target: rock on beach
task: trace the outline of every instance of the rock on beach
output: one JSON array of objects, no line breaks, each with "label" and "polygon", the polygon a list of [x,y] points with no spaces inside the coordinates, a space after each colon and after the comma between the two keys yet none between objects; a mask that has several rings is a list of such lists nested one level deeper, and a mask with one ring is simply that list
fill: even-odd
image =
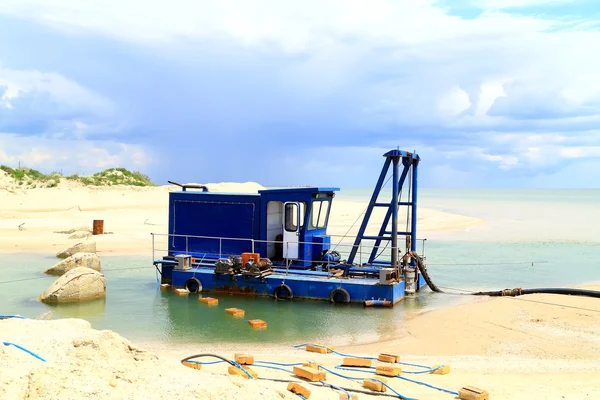
[{"label": "rock on beach", "polygon": [[101,263],[100,258],[97,254],[93,253],[85,252],[78,252],[57,263],[47,270],[45,272],[49,274],[56,275],[61,275],[75,268],[80,267],[86,267],[94,270],[100,272],[101,270]]},{"label": "rock on beach", "polygon": [[60,252],[55,255],[59,258],[67,258],[78,252],[96,253],[96,243],[93,241],[85,241],[76,244],[69,248]]},{"label": "rock on beach", "polygon": [[40,296],[41,301],[47,303],[56,303],[75,302],[91,300],[105,297],[106,293],[106,285],[104,275],[92,269],[85,267],[77,267],[68,271],[49,286]]}]

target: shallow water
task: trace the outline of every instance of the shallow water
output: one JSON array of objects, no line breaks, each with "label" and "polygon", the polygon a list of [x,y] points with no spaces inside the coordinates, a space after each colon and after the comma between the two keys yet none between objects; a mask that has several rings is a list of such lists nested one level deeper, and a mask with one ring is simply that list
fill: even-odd
[{"label": "shallow water", "polygon": [[[304,301],[278,302],[268,298],[251,298],[243,296],[210,295],[219,299],[219,307],[209,307],[197,301],[198,295],[178,296],[159,290],[151,256],[102,256],[102,268],[107,280],[107,299],[77,304],[46,305],[38,301],[38,297],[56,278],[42,272],[59,260],[50,255],[0,253],[0,313],[19,314],[33,318],[50,309],[55,318],[77,317],[87,319],[95,329],[112,329],[132,340],[178,342],[266,341],[287,343],[322,338],[331,343],[374,340],[391,332],[407,315],[420,310],[453,304],[471,297],[458,295],[432,293],[427,290],[391,309],[370,309],[352,305],[332,305],[325,302]],[[438,236],[426,241],[425,253],[431,276],[440,287],[468,290],[487,290],[517,287],[563,287],[600,281],[600,234],[595,234],[600,224],[596,224],[600,215],[600,191],[590,190],[581,192],[565,191],[558,193],[543,191],[465,191],[461,193],[431,190],[421,192],[421,206],[470,215],[491,221],[483,227]],[[370,196],[370,190],[349,190],[340,199],[366,200]],[[250,328],[246,319],[264,319],[269,325],[266,330],[257,331]],[[235,319],[224,312],[226,307],[244,308],[246,312],[244,319]],[[564,233],[575,228],[579,234],[574,237]]]},{"label": "shallow water", "polygon": [[[333,305],[325,302],[303,301],[275,301],[269,298],[252,298],[236,295],[209,294],[219,299],[219,307],[211,307],[198,302],[198,295],[178,296],[169,291],[160,291],[150,257],[122,256],[102,256],[102,266],[107,282],[107,294],[106,299],[74,304],[46,305],[37,300],[37,296],[57,278],[40,273],[58,260],[53,257],[28,254],[0,254],[2,268],[1,281],[27,280],[0,284],[0,304],[3,313],[19,314],[33,318],[50,309],[54,318],[84,318],[91,322],[94,328],[114,330],[131,339],[144,340],[188,341],[216,342],[224,340],[242,342],[256,341],[287,342],[309,337],[337,337],[344,341],[363,340],[382,335],[402,319],[407,311],[442,305],[442,299],[434,294],[406,300],[402,307],[394,309],[366,309],[361,306]],[[247,319],[264,319],[269,325],[267,330],[252,330],[247,323]],[[229,307],[243,308],[246,312],[243,319],[232,318],[223,311]]]}]

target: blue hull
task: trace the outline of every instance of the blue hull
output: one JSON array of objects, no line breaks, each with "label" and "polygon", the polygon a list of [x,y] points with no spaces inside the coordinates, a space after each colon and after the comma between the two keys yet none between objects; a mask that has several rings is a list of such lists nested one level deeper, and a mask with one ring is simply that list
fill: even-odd
[{"label": "blue hull", "polygon": [[[332,293],[341,292],[335,289],[343,289],[349,296],[349,303],[363,303],[368,300],[378,300],[390,302],[393,306],[404,299],[405,285],[404,281],[396,282],[392,284],[380,284],[378,280],[373,279],[351,278],[344,279],[334,278],[329,278],[321,273],[308,271],[300,274],[288,274],[277,272],[262,278],[239,275],[227,275],[215,274],[211,268],[194,267],[188,270],[171,270],[171,284],[173,288],[186,288],[190,280],[194,278],[201,283],[199,288],[201,292],[206,292],[269,296],[273,296],[278,288],[284,283],[292,293],[293,298],[331,301]],[[422,287],[425,283],[420,273],[417,288]]]}]

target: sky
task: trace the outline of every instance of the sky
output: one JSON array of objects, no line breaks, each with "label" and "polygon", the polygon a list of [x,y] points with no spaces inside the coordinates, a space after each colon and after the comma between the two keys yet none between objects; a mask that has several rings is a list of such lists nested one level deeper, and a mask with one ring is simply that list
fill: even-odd
[{"label": "sky", "polygon": [[373,187],[383,164],[383,154],[391,148],[417,152],[421,157],[419,180],[422,187],[551,187],[600,187],[600,4],[595,0],[300,0],[223,0],[218,2],[191,0],[1,0],[0,5],[0,164],[83,174],[117,166],[145,172],[156,182],[258,182],[264,185],[315,185],[343,187]]}]

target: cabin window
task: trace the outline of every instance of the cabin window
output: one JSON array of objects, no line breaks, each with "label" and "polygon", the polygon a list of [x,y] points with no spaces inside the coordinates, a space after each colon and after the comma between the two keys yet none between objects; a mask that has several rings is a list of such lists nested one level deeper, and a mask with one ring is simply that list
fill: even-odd
[{"label": "cabin window", "polygon": [[[305,203],[301,202],[299,203],[286,203],[285,208],[285,230],[290,232],[299,231],[298,226],[302,229],[305,215]],[[298,204],[300,205],[299,212],[298,211]],[[300,220],[297,220],[299,216]]]},{"label": "cabin window", "polygon": [[310,229],[322,229],[326,227],[329,214],[330,204],[330,200],[319,200],[313,202],[312,205],[310,225]]}]

